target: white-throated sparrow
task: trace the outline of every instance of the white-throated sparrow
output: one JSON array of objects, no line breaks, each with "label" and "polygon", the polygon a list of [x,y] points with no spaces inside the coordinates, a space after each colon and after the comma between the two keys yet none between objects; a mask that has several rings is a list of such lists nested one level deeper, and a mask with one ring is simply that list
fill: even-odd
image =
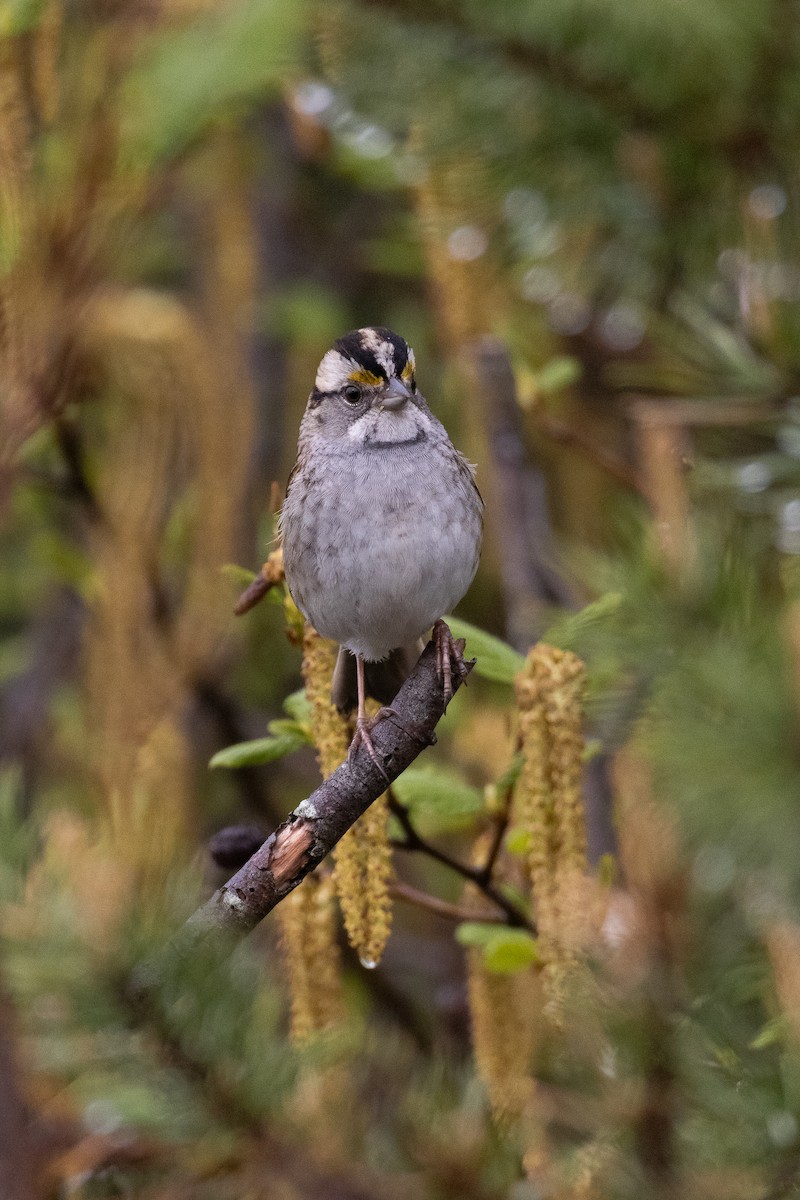
[{"label": "white-throated sparrow", "polygon": [[439,619],[461,599],[476,573],[481,545],[483,504],[469,464],[453,446],[442,424],[434,417],[416,385],[414,354],[402,337],[383,327],[357,329],[340,337],[322,359],[300,428],[297,462],[291,474],[280,520],[287,583],[296,605],[319,633],[341,645],[334,681],[334,700],[342,710],[352,706],[352,688],[347,667],[355,656],[358,713],[351,753],[362,743],[382,770],[369,734],[375,722],[390,709],[368,722],[365,713],[366,691],[388,704],[419,655],[421,636],[434,625],[447,702],[451,693],[451,657],[460,666],[448,629]]}]

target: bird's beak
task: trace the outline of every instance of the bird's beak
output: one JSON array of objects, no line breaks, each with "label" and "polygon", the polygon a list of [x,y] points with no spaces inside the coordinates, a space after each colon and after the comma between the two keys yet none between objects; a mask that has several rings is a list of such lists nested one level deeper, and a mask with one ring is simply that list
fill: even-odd
[{"label": "bird's beak", "polygon": [[401,379],[393,377],[380,394],[378,402],[381,408],[391,411],[401,408],[403,404],[411,398],[412,394],[409,388]]}]

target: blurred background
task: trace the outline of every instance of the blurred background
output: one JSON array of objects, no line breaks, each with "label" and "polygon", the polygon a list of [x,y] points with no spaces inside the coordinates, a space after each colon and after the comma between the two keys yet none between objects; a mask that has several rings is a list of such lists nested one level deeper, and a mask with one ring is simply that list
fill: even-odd
[{"label": "blurred background", "polygon": [[[665,0],[659,5],[586,0],[6,0],[0,9],[0,1195],[11,1200],[133,1196],[156,1200],[582,1200],[778,1200],[800,1191],[800,230],[800,25],[788,0]],[[458,616],[479,665],[428,749],[360,834],[228,957],[171,963],[142,1009],[127,981],[264,834],[275,827],[335,763],[321,734],[330,649],[304,634],[280,581],[247,616],[232,609],[275,545],[275,513],[294,459],[296,432],[320,357],[342,331],[367,324],[390,325],[415,347],[420,388],[477,470],[487,509],[483,564]]]}]

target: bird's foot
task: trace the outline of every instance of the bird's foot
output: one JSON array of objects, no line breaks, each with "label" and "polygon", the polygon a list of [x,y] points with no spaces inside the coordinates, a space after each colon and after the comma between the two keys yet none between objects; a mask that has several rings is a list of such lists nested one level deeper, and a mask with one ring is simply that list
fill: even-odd
[{"label": "bird's foot", "polygon": [[436,662],[437,672],[443,683],[444,705],[446,709],[453,695],[452,677],[454,668],[463,681],[469,673],[464,661],[463,650],[463,643],[454,639],[448,626],[444,620],[440,619],[434,623],[432,634],[436,649]]},{"label": "bird's foot", "polygon": [[348,751],[348,762],[351,762],[356,752],[361,746],[365,748],[371,760],[385,778],[388,785],[390,781],[383,764],[372,741],[371,735],[372,731],[384,718],[396,716],[394,709],[383,707],[371,718],[361,716],[357,718],[355,732]]}]

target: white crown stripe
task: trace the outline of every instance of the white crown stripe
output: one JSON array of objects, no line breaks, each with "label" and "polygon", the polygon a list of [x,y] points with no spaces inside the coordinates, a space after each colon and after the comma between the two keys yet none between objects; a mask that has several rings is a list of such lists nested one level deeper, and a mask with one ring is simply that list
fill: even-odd
[{"label": "white crown stripe", "polygon": [[330,392],[339,390],[345,385],[352,373],[361,370],[359,362],[342,354],[338,350],[332,349],[325,354],[319,365],[315,382],[316,389],[322,392]]},{"label": "white crown stripe", "polygon": [[358,330],[362,346],[372,352],[377,360],[386,372],[387,378],[395,374],[395,363],[394,346],[379,335],[374,329],[368,327]]}]

